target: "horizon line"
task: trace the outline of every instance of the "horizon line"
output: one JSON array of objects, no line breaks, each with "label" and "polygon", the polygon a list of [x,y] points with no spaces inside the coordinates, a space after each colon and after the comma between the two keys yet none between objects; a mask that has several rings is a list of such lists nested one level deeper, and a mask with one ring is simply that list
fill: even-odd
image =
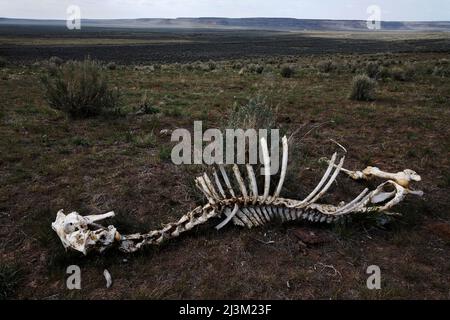
[{"label": "horizon line", "polygon": [[[312,20],[335,21],[368,21],[364,19],[341,19],[319,18],[305,18],[283,17],[271,17],[267,16],[253,17],[231,17],[209,16],[200,16],[192,17],[186,16],[184,17],[177,17],[173,18],[161,17],[150,17],[128,18],[83,18],[80,20],[129,20],[158,19],[165,20],[188,19],[282,19],[305,20]],[[66,19],[44,18],[34,18],[12,17],[4,17],[0,16],[0,19],[22,20],[61,21],[66,21]],[[381,20],[381,22],[450,22],[450,18],[449,20]]]}]

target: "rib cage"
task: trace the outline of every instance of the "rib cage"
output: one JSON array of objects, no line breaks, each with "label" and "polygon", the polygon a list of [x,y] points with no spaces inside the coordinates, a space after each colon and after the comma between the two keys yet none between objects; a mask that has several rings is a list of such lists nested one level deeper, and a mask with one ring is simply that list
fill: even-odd
[{"label": "rib cage", "polygon": [[[177,237],[182,233],[191,229],[197,225],[202,224],[212,218],[224,216],[224,220],[215,227],[218,231],[232,221],[234,225],[250,228],[261,226],[276,220],[283,222],[298,220],[304,220],[312,222],[329,223],[335,222],[349,214],[355,213],[378,212],[385,211],[402,200],[405,194],[414,192],[404,188],[391,179],[387,181],[371,192],[366,188],[350,202],[338,206],[316,203],[328,190],[336,179],[339,173],[343,171],[352,177],[353,172],[343,168],[344,156],[337,161],[337,153],[334,153],[323,176],[311,193],[300,201],[279,197],[286,176],[288,160],[288,144],[287,137],[282,138],[282,161],[280,177],[276,188],[271,196],[270,191],[270,159],[266,140],[262,138],[261,143],[265,173],[263,193],[259,193],[255,175],[252,165],[246,164],[247,177],[246,181],[236,163],[232,167],[232,178],[228,175],[223,165],[219,165],[218,170],[213,170],[211,178],[206,172],[201,176],[195,179],[196,186],[200,189],[208,201],[205,206],[196,208],[184,216],[177,222],[166,225],[163,229],[151,232],[146,236],[135,235],[122,237],[121,249],[128,252],[138,250],[143,244],[158,244],[168,239]],[[389,193],[383,192],[384,187],[389,184],[394,185],[397,191]],[[392,199],[383,206],[369,206],[369,204],[384,201],[388,199]],[[231,182],[234,177],[238,190],[234,189]],[[381,199],[374,199],[381,195]],[[136,243],[136,239],[142,241]]]},{"label": "rib cage", "polygon": [[[264,225],[278,219],[282,222],[298,220],[306,220],[311,222],[332,223],[350,214],[380,212],[391,214],[388,210],[399,202],[409,193],[421,196],[422,192],[409,189],[409,182],[422,180],[414,171],[408,169],[397,173],[384,172],[374,167],[369,167],[362,171],[351,171],[343,168],[344,157],[338,158],[337,153],[334,153],[323,176],[311,193],[302,200],[293,200],[280,197],[287,171],[288,159],[288,140],[283,136],[282,143],[282,162],[279,180],[273,193],[270,192],[270,159],[266,139],[260,139],[264,168],[264,188],[260,192],[252,165],[246,164],[246,180],[235,163],[232,167],[232,177],[228,175],[223,165],[218,165],[218,171],[214,169],[211,178],[206,172],[195,180],[196,185],[206,197],[208,203],[198,207],[184,215],[176,222],[170,223],[159,229],[143,234],[120,235],[113,226],[90,231],[88,225],[100,226],[92,222],[101,219],[96,216],[80,216],[76,211],[66,216],[61,210],[52,226],[65,246],[86,253],[94,248],[101,251],[115,243],[119,244],[119,249],[125,252],[134,252],[146,245],[159,244],[208,221],[212,218],[222,217],[223,221],[215,227],[219,230],[231,222],[235,225],[250,228]],[[354,179],[369,179],[374,176],[388,179],[371,192],[366,188],[350,202],[338,205],[321,204],[317,203],[329,189],[341,171]],[[393,191],[383,191],[388,185],[395,187]],[[71,227],[75,224],[77,229],[66,231],[69,223]],[[238,190],[233,189],[233,180]],[[115,215],[111,212],[107,216]]]}]

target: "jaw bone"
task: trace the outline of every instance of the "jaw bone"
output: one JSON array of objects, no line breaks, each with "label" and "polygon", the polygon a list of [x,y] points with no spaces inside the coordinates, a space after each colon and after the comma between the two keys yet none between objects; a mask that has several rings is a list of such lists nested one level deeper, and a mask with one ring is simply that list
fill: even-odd
[{"label": "jaw bone", "polygon": [[[237,191],[233,189],[230,179],[223,165],[219,165],[220,177],[214,169],[212,180],[206,173],[195,179],[196,185],[206,197],[207,203],[194,209],[181,217],[177,222],[170,223],[159,229],[142,234],[120,235],[114,226],[103,227],[96,222],[115,216],[113,211],[100,215],[82,216],[75,212],[65,215],[63,209],[59,211],[52,227],[60,238],[63,246],[86,254],[91,251],[101,252],[115,245],[120,250],[128,253],[137,251],[147,245],[158,245],[214,218],[225,216],[224,220],[216,226],[217,231],[232,221],[234,225],[251,228],[263,225],[277,219],[282,221],[303,220],[328,223],[335,222],[348,215],[360,213],[377,213],[394,214],[387,211],[403,200],[407,194],[422,196],[424,192],[408,189],[412,181],[422,181],[417,173],[409,169],[396,173],[385,172],[375,167],[368,167],[361,171],[352,171],[343,168],[344,158],[343,156],[336,165],[337,154],[333,154],[325,173],[316,187],[304,200],[285,199],[279,196],[286,176],[288,160],[288,148],[287,137],[282,139],[283,151],[281,174],[273,194],[270,193],[270,159],[266,140],[262,137],[261,142],[265,175],[263,193],[259,194],[254,171],[251,165],[246,165],[246,179],[242,174],[237,165],[233,166],[232,171]],[[337,206],[317,203],[333,184],[340,172],[345,172],[350,178],[369,180],[375,176],[386,180],[374,190],[365,189],[351,201]],[[385,190],[390,186],[390,190]]]}]

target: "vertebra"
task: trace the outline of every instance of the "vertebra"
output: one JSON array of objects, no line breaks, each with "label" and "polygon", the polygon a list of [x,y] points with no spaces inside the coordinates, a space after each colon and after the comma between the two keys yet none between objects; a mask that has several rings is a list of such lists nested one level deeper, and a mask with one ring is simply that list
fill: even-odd
[{"label": "vertebra", "polygon": [[[212,178],[206,173],[194,180],[208,201],[206,205],[198,207],[184,215],[176,222],[168,224],[161,229],[142,234],[122,235],[112,226],[105,228],[94,222],[114,215],[113,212],[99,216],[82,216],[75,212],[65,215],[61,209],[51,227],[56,231],[64,246],[87,254],[91,250],[102,251],[116,244],[121,251],[134,252],[146,245],[159,244],[208,221],[212,218],[224,217],[223,221],[215,227],[219,230],[231,222],[239,226],[251,228],[269,223],[277,219],[281,221],[305,220],[313,222],[331,223],[351,214],[380,212],[391,215],[396,214],[388,211],[408,194],[422,196],[423,192],[409,189],[410,182],[422,180],[418,174],[409,169],[396,173],[384,172],[374,167],[369,167],[362,171],[351,171],[343,168],[344,156],[337,163],[337,153],[333,155],[323,176],[313,191],[303,201],[279,197],[286,176],[288,160],[288,142],[286,136],[282,140],[283,151],[281,173],[277,186],[272,195],[270,193],[270,159],[266,139],[261,139],[264,169],[264,187],[260,195],[256,178],[252,165],[245,165],[247,179],[244,179],[238,166],[234,164],[232,170],[238,190],[234,190],[230,179],[223,165],[219,165],[219,172],[213,171]],[[341,171],[354,179],[369,179],[373,177],[388,179],[373,190],[365,189],[351,201],[338,206],[316,203],[327,192]],[[394,191],[383,191],[387,185],[394,186]],[[90,230],[94,226],[97,230]]]}]

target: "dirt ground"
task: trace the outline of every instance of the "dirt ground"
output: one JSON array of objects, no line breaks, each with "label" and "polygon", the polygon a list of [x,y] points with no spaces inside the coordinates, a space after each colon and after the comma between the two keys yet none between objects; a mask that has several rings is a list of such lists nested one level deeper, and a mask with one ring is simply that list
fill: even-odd
[{"label": "dirt ground", "polygon": [[[0,70],[0,254],[2,277],[11,284],[5,297],[23,299],[175,299],[393,299],[450,299],[450,222],[449,211],[450,93],[449,78],[432,72],[448,62],[450,47],[446,52],[373,53],[317,55],[221,60],[208,70],[200,64],[184,65],[167,63],[136,68],[132,65],[118,65],[115,70],[105,70],[112,84],[119,87],[124,95],[123,116],[73,120],[50,108],[45,100],[39,79],[46,69],[46,61],[18,66],[10,56],[7,65]],[[72,252],[66,253],[50,225],[59,209],[91,214],[114,210],[118,216],[111,221],[122,233],[144,231],[174,220],[204,201],[194,189],[192,181],[202,168],[191,166],[176,166],[170,162],[171,137],[158,135],[162,129],[186,128],[192,130],[194,120],[203,120],[210,128],[222,126],[234,104],[241,104],[256,94],[264,94],[269,104],[278,108],[277,122],[288,132],[298,131],[292,150],[284,196],[300,199],[312,190],[322,175],[323,167],[317,160],[331,155],[337,148],[330,138],[347,147],[346,168],[359,170],[370,164],[394,172],[409,168],[419,173],[423,181],[413,186],[426,192],[423,198],[409,197],[395,209],[403,216],[388,219],[381,216],[357,217],[342,225],[317,225],[304,222],[276,223],[252,230],[229,226],[218,232],[210,223],[164,245],[131,255],[122,254],[112,250],[102,255],[83,256]],[[369,61],[384,63],[389,67],[414,68],[415,76],[405,81],[391,79],[379,80],[375,100],[368,103],[348,100],[353,76],[363,70]],[[353,198],[364,186],[341,175],[323,202],[335,203]],[[82,272],[82,289],[70,291],[66,287],[66,267],[73,264],[79,265]],[[371,264],[381,267],[382,290],[367,290],[366,270]],[[157,114],[136,114],[136,108],[145,90],[161,112]],[[280,66],[287,63],[297,70],[293,78],[282,78],[279,73]],[[310,244],[299,240],[298,233],[313,232],[320,241]],[[321,73],[318,63],[331,58],[337,68]],[[262,64],[266,70],[260,74],[239,70],[253,64]],[[113,286],[107,290],[103,276],[105,267],[112,274]]]},{"label": "dirt ground", "polygon": [[85,28],[80,31],[69,31],[65,28],[17,27],[0,26],[0,56],[28,63],[56,56],[65,59],[83,59],[88,56],[94,59],[110,62],[112,61],[123,64],[174,63],[183,63],[199,61],[283,56],[290,55],[309,55],[342,53],[349,54],[358,54],[390,52],[447,52],[450,45],[450,36],[447,32],[425,33],[370,33],[366,32],[354,33],[326,33],[265,31],[247,30],[225,31],[213,29],[209,30],[173,30],[119,29]]}]

